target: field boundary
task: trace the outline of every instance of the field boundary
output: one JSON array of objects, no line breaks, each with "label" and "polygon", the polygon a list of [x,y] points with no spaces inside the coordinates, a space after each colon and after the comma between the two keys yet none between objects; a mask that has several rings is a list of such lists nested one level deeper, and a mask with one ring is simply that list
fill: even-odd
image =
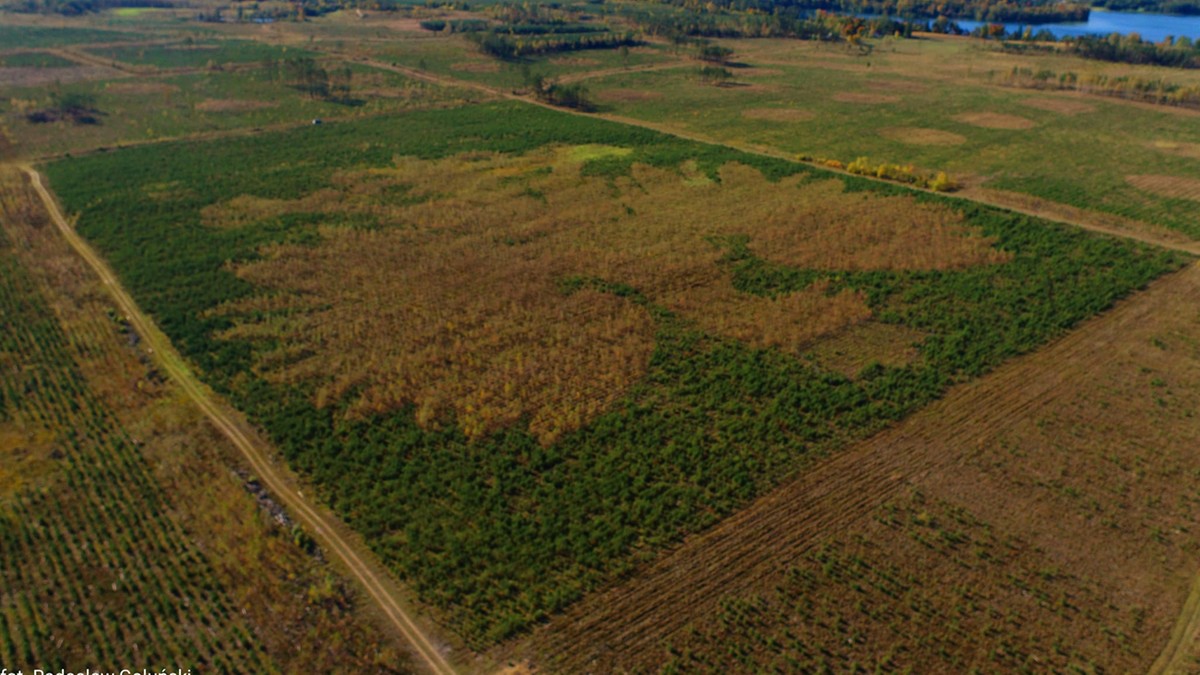
[{"label": "field boundary", "polygon": [[258,439],[250,425],[225,405],[192,373],[167,339],[140,309],[101,257],[75,232],[42,182],[40,173],[28,165],[19,165],[20,169],[25,172],[60,232],[73,249],[94,271],[145,342],[151,356],[210,420],[241,452],[257,475],[269,489],[309,531],[322,547],[332,552],[412,647],[413,654],[432,673],[451,675],[457,672],[426,632],[401,605],[391,582],[378,572],[360,555],[339,530],[338,521],[312,504],[272,460],[264,442]]},{"label": "field boundary", "polygon": [[1173,627],[1167,644],[1153,663],[1149,671],[1149,675],[1160,675],[1164,673],[1180,673],[1187,672],[1184,662],[1189,655],[1188,647],[1194,643],[1194,638],[1200,629],[1200,573],[1193,581],[1179,618]]}]

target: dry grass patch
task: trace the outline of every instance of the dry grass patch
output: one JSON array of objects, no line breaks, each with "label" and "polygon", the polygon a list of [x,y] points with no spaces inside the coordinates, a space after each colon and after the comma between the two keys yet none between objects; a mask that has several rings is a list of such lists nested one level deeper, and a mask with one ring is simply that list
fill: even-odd
[{"label": "dry grass patch", "polygon": [[0,87],[40,87],[84,81],[104,79],[122,75],[120,71],[106,67],[90,66],[60,68],[12,67],[0,67]]},{"label": "dry grass patch", "polygon": [[265,108],[274,107],[274,103],[262,101],[235,99],[208,99],[201,102],[196,105],[196,110],[207,112],[246,112]]},{"label": "dry grass patch", "polygon": [[928,91],[929,87],[927,84],[911,80],[889,79],[887,80],[871,80],[866,83],[867,88],[879,92],[912,93],[920,93]]},{"label": "dry grass patch", "polygon": [[759,348],[770,347],[797,354],[820,338],[831,335],[872,318],[863,294],[845,289],[833,295],[828,294],[828,282],[820,282],[800,291],[773,297],[748,296],[735,290],[727,280],[679,295],[670,305],[672,309],[690,317],[702,328],[711,333],[733,338]]},{"label": "dry grass patch", "polygon": [[953,116],[954,120],[974,126],[992,129],[1023,130],[1034,128],[1038,125],[1033,121],[1019,116],[1000,113],[986,112],[972,112]]},{"label": "dry grass patch", "polygon": [[1165,141],[1160,140],[1153,143],[1152,147],[1165,153],[1193,159],[1200,159],[1200,143]]},{"label": "dry grass patch", "polygon": [[1086,102],[1067,98],[1036,97],[1019,101],[1024,105],[1042,110],[1068,115],[1075,115],[1095,111],[1095,106]]},{"label": "dry grass patch", "polygon": [[865,193],[843,193],[841,180],[829,180],[810,186],[806,200],[782,205],[761,222],[750,243],[751,249],[766,259],[801,268],[853,270],[950,270],[1006,262],[1012,256],[993,247],[993,241],[978,235],[977,231],[963,224],[961,214],[941,206],[921,203],[910,197],[881,198]]},{"label": "dry grass patch", "polygon": [[421,424],[433,426],[453,417],[471,437],[527,421],[530,430],[545,444],[599,415],[643,375],[653,346],[654,324],[642,303],[600,291],[604,283],[623,284],[708,331],[756,345],[794,351],[871,317],[864,299],[850,290],[831,295],[823,284],[772,299],[743,295],[732,288],[723,244],[732,235],[749,235],[752,249],[767,258],[827,269],[947,269],[1002,260],[991,244],[963,227],[954,212],[902,198],[843,193],[840,181],[806,183],[802,176],[771,184],[754,169],[734,164],[722,168],[719,182],[698,179],[694,166],[671,170],[635,165],[630,176],[613,181],[579,174],[584,160],[623,151],[603,145],[546,149],[518,157],[479,153],[434,161],[398,157],[393,168],[338,173],[328,188],[290,202],[242,196],[205,211],[210,225],[244,227],[285,212],[319,211],[372,223],[373,230],[325,227],[318,246],[280,245],[262,250],[263,258],[237,266],[237,273],[263,290],[263,294],[224,309],[239,322],[227,337],[276,341],[257,368],[276,381],[314,383],[319,406],[347,399],[351,415],[366,415],[412,405]]},{"label": "dry grass patch", "polygon": [[833,95],[833,100],[844,103],[865,104],[873,105],[878,104],[895,103],[901,100],[899,96],[888,94],[864,92],[840,92]]},{"label": "dry grass patch", "polygon": [[1200,179],[1179,176],[1161,175],[1131,175],[1126,177],[1127,182],[1139,189],[1163,197],[1200,201]]},{"label": "dry grass patch", "polygon": [[320,191],[303,199],[293,200],[286,200],[263,198],[251,195],[241,195],[226,201],[210,205],[201,210],[201,220],[206,225],[215,227],[234,228],[242,227],[284,215],[320,209],[322,200],[329,196],[328,192]]},{"label": "dry grass patch", "polygon": [[130,81],[128,82],[115,82],[107,84],[105,88],[108,92],[116,94],[140,95],[173,93],[179,91],[179,87],[175,85],[160,82],[144,81]]},{"label": "dry grass patch", "polygon": [[915,127],[891,127],[880,129],[879,134],[888,139],[910,145],[950,146],[963,144],[967,140],[965,136],[956,133],[938,129]]},{"label": "dry grass patch", "polygon": [[817,116],[812,111],[799,109],[787,108],[754,108],[743,110],[742,116],[747,119],[780,122],[801,122],[814,119]]},{"label": "dry grass patch", "polygon": [[901,367],[913,362],[919,358],[918,344],[925,338],[925,334],[905,326],[871,321],[856,326],[836,336],[818,343],[807,353],[823,368],[854,378],[867,366],[873,363],[894,367]]}]

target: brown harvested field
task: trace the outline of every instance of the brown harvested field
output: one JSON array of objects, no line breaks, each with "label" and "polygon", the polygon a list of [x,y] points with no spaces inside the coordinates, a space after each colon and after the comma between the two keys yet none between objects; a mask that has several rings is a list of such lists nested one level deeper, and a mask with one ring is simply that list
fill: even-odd
[{"label": "brown harvested field", "polygon": [[195,109],[206,112],[246,112],[275,106],[276,104],[270,102],[262,101],[239,99],[208,99],[197,104]]},{"label": "brown harvested field", "polygon": [[950,146],[959,145],[966,142],[966,137],[956,133],[938,129],[915,127],[887,127],[879,130],[880,135],[891,140],[912,145]]},{"label": "brown harvested field", "polygon": [[663,95],[661,92],[649,90],[621,88],[616,88],[599,91],[596,96],[599,100],[605,102],[633,102],[660,99]]},{"label": "brown harvested field", "polygon": [[1155,141],[1152,145],[1152,147],[1164,153],[1192,159],[1196,159],[1200,160],[1200,143],[1195,143],[1168,141]]},{"label": "brown harvested field", "polygon": [[846,103],[874,105],[878,104],[895,103],[901,101],[901,97],[889,94],[862,92],[840,92],[833,95],[833,100]]},{"label": "brown harvested field", "polygon": [[974,112],[961,114],[952,117],[957,121],[974,126],[993,129],[1021,130],[1034,128],[1037,124],[1033,121],[1019,116],[992,112]]},{"label": "brown harvested field", "polygon": [[1139,189],[1162,197],[1200,201],[1200,179],[1179,176],[1161,175],[1131,175],[1126,177],[1127,182]]},{"label": "brown harvested field", "polygon": [[[734,164],[721,168],[719,182],[704,180],[686,165],[677,171],[635,166],[631,177],[609,180],[580,176],[581,159],[622,152],[618,147],[584,146],[542,150],[519,158],[477,153],[434,162],[401,158],[393,169],[336,174],[331,186],[294,201],[240,196],[205,210],[205,222],[214,227],[245,228],[286,213],[315,211],[374,220],[382,229],[326,228],[322,246],[279,246],[263,251],[263,259],[240,265],[237,272],[265,294],[226,308],[238,323],[229,336],[281,340],[259,367],[270,379],[316,383],[319,405],[353,395],[352,410],[359,415],[413,405],[422,424],[433,425],[453,414],[472,437],[527,420],[531,431],[545,443],[588,422],[621,396],[643,373],[653,346],[654,325],[645,306],[600,291],[604,281],[619,279],[646,294],[645,298],[719,334],[796,353],[816,339],[864,322],[871,314],[863,297],[851,291],[830,295],[821,284],[770,300],[736,292],[722,262],[731,237],[748,236],[748,249],[767,260],[831,270],[944,270],[1001,262],[1007,256],[963,223],[958,212],[906,198],[843,192],[841,181],[809,181],[800,176],[772,184],[754,169]],[[472,276],[494,292],[481,294],[440,283],[447,277]],[[287,318],[263,324],[258,309],[288,309]]]},{"label": "brown harvested field", "polygon": [[742,116],[747,119],[780,122],[799,122],[808,121],[813,119],[817,116],[812,111],[792,108],[751,108],[742,111]]},{"label": "brown harvested field", "polygon": [[982,379],[954,389],[943,399],[889,430],[834,455],[711,530],[693,538],[625,582],[584,600],[529,639],[521,654],[548,672],[614,672],[674,665],[683,672],[782,671],[873,669],[946,673],[986,670],[1145,672],[1163,649],[1191,587],[1200,546],[1197,518],[1200,430],[1193,416],[1200,403],[1200,266],[1194,265],[1157,282],[1039,352],[1014,360]]},{"label": "brown harvested field", "polygon": [[1068,115],[1075,115],[1095,111],[1095,106],[1086,102],[1066,97],[1034,97],[1019,101],[1024,105],[1042,110]]}]

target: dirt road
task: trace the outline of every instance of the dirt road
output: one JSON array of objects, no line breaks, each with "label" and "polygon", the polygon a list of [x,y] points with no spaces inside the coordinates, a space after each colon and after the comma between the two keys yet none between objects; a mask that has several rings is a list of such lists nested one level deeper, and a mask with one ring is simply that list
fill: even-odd
[{"label": "dirt road", "polygon": [[433,639],[413,619],[398,600],[399,593],[385,575],[358,553],[342,532],[343,527],[335,517],[309,502],[295,486],[295,481],[271,461],[268,446],[243,418],[223,403],[192,373],[167,339],[140,310],[107,265],[73,229],[42,182],[40,174],[29,166],[21,166],[65,239],[99,276],[130,322],[141,336],[156,362],[211,421],[242,453],[256,475],[325,550],[335,556],[411,646],[414,657],[432,673],[451,674],[456,672]]}]

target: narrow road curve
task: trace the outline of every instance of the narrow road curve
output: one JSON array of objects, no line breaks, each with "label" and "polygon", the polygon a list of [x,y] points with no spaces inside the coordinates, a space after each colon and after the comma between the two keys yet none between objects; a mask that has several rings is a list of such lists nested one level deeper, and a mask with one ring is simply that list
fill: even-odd
[{"label": "narrow road curve", "polygon": [[337,529],[335,518],[311,504],[271,462],[264,442],[260,441],[248,423],[217,401],[216,396],[196,378],[167,339],[138,307],[100,256],[75,232],[42,182],[40,174],[29,165],[21,165],[62,235],[76,252],[91,266],[149,348],[154,359],[211,421],[242,453],[256,474],[266,485],[272,494],[286,505],[290,513],[303,524],[323,548],[336,556],[409,643],[413,653],[432,673],[450,675],[457,673],[432,640],[417,624],[396,599],[397,592],[388,581],[363,559]]}]

